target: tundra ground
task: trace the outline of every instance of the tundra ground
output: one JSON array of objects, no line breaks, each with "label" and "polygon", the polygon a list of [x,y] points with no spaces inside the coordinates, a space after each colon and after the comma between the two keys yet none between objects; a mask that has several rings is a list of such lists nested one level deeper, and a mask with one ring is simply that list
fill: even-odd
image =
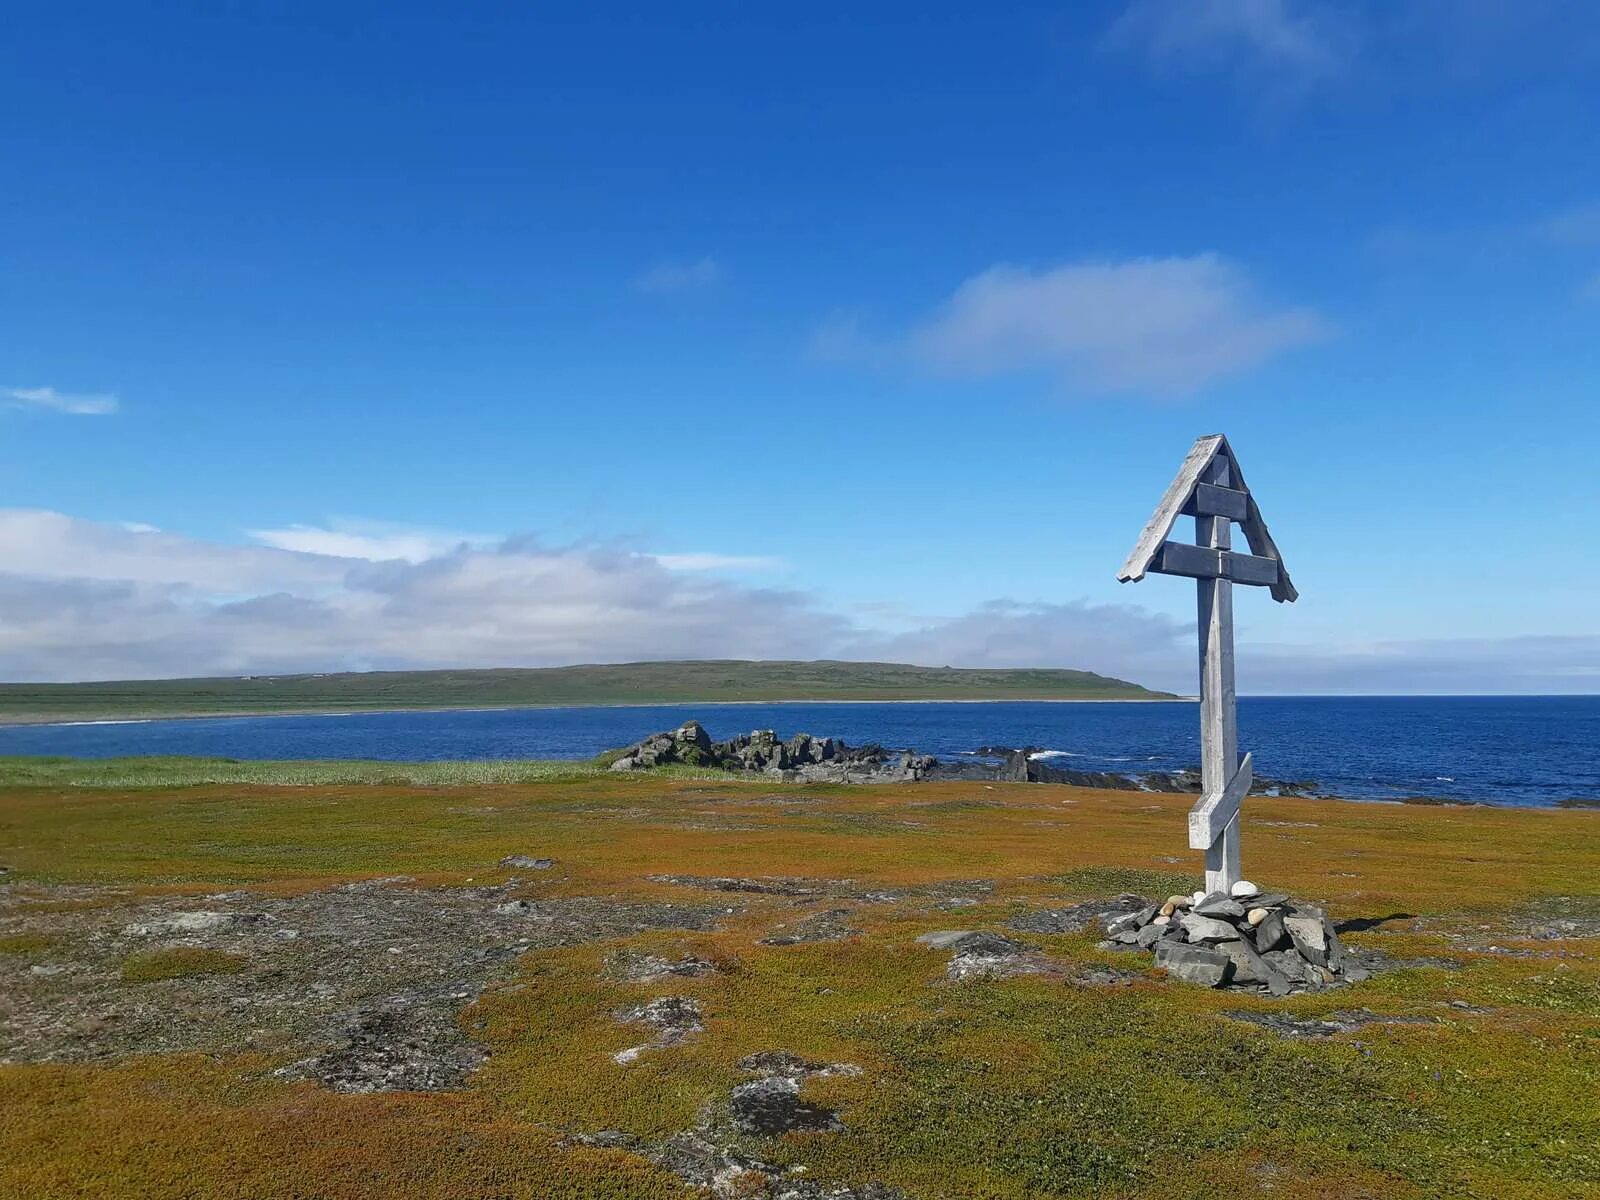
[{"label": "tundra ground", "polygon": [[[1100,949],[1094,925],[1038,918],[1130,891],[1156,899],[1197,885],[1199,858],[1184,847],[1188,797],[1017,784],[780,787],[743,779],[571,774],[514,783],[13,787],[0,790],[0,1073],[8,1134],[0,1145],[0,1196],[54,1197],[680,1197],[1113,1197],[1593,1197],[1600,1182],[1600,812],[1384,806],[1254,797],[1245,808],[1245,869],[1260,884],[1326,905],[1348,946],[1383,966],[1363,983],[1277,1001],[1168,981],[1141,954]],[[990,932],[1026,948],[990,971],[917,938],[935,930]]]}]

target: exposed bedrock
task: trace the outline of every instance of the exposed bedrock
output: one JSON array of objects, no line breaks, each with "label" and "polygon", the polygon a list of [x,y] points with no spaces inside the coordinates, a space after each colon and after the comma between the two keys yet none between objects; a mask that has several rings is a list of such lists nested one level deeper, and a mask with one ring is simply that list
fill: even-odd
[{"label": "exposed bedrock", "polygon": [[[643,770],[666,765],[683,765],[769,775],[793,782],[885,783],[924,780],[969,780],[1053,783],[1107,789],[1199,794],[1201,787],[1199,771],[1127,773],[1075,770],[1054,766],[1035,748],[979,747],[972,756],[944,760],[911,750],[890,750],[874,743],[851,747],[840,739],[799,733],[783,741],[771,730],[758,730],[723,741],[713,741],[700,722],[691,720],[674,730],[657,733],[617,752],[610,769],[621,772]],[[1307,797],[1321,794],[1316,783],[1258,778],[1253,792]]]}]

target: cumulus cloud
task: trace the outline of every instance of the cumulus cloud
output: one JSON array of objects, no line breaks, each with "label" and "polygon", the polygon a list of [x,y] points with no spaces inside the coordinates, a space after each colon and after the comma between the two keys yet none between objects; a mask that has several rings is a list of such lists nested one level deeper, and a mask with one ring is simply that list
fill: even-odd
[{"label": "cumulus cloud", "polygon": [[379,561],[399,559],[411,562],[421,562],[464,545],[487,545],[497,541],[497,537],[397,526],[375,522],[336,521],[327,526],[294,524],[284,528],[249,531],[252,538],[270,547],[303,553]]},{"label": "cumulus cloud", "polygon": [[1124,678],[1147,679],[1153,672],[1176,678],[1183,664],[1191,663],[1195,653],[1183,643],[1192,636],[1193,626],[1133,605],[1076,603],[1050,604],[995,600],[965,614],[928,621],[908,631],[857,636],[846,649],[846,657],[903,662],[934,666],[1033,667],[1049,666],[1085,669]]},{"label": "cumulus cloud", "polygon": [[1522,636],[1398,640],[1343,644],[1320,648],[1279,645],[1253,645],[1241,651],[1239,670],[1252,691],[1282,694],[1594,694],[1600,691],[1600,635],[1528,635]]},{"label": "cumulus cloud", "polygon": [[[1254,642],[1242,629],[1237,652],[1239,685],[1246,694],[1594,694],[1600,691],[1600,634],[1415,639],[1304,645]],[[845,647],[845,656],[938,665],[1010,667],[1051,666],[1083,668],[1181,694],[1193,694],[1198,688],[1194,624],[1131,605],[1085,603],[1048,604],[994,601],[966,614],[928,621],[904,633],[859,636]]]},{"label": "cumulus cloud", "polygon": [[788,565],[779,557],[730,555],[708,552],[649,555],[654,561],[671,570],[684,571],[734,570],[741,571],[763,571],[783,569]]},{"label": "cumulus cloud", "polygon": [[[655,555],[611,545],[551,545],[527,536],[480,546],[462,542],[417,561],[386,553],[343,555],[203,541],[168,532],[28,510],[0,510],[0,678],[26,681],[445,667],[529,666],[692,658],[842,658],[972,667],[1047,666],[1082,668],[1187,694],[1195,689],[1194,624],[1130,604],[994,601],[963,613],[915,619],[896,605],[857,605],[847,616],[809,593],[717,576],[713,568],[743,561],[713,554]],[[1443,639],[1309,646],[1258,644],[1241,631],[1239,678],[1248,693],[1513,692],[1600,692],[1600,635]]]},{"label": "cumulus cloud", "polygon": [[658,263],[635,278],[633,284],[636,291],[649,294],[681,292],[711,287],[722,279],[723,273],[719,263],[710,255],[691,262],[665,261]]},{"label": "cumulus cloud", "polygon": [[0,397],[15,407],[23,407],[76,415],[108,415],[116,412],[120,406],[117,395],[106,393],[65,393],[50,387],[0,389]]},{"label": "cumulus cloud", "polygon": [[0,627],[0,661],[6,679],[40,680],[398,667],[530,665],[657,658],[738,657],[808,657],[839,639],[848,624],[801,592],[736,583],[712,574],[714,555],[690,555],[687,569],[675,569],[652,555],[606,545],[549,546],[533,538],[511,538],[486,547],[464,543],[413,561],[390,550],[415,548],[398,543],[344,543],[349,554],[327,553],[341,543],[312,538],[316,551],[266,546],[234,546],[38,511],[0,511],[0,603],[8,617]]},{"label": "cumulus cloud", "polygon": [[203,542],[138,524],[108,524],[81,519],[48,510],[0,510],[0,569],[18,576],[172,586],[212,595],[242,595],[279,588],[302,591],[338,584],[349,564],[333,557],[290,553],[274,549]]},{"label": "cumulus cloud", "polygon": [[1221,256],[1211,254],[1069,264],[1042,271],[999,265],[965,281],[934,316],[910,333],[905,345],[916,359],[937,369],[975,377],[1029,369],[1055,372],[1070,384],[1102,390],[1184,394],[1255,367],[1282,352],[1320,340],[1329,334],[1328,324],[1311,309],[1264,304],[1242,270]]},{"label": "cumulus cloud", "polygon": [[1167,69],[1247,67],[1267,71],[1307,85],[1339,75],[1347,68],[1356,50],[1356,30],[1347,13],[1309,0],[1131,0],[1107,33],[1105,43],[1108,48],[1141,53],[1155,67]]}]

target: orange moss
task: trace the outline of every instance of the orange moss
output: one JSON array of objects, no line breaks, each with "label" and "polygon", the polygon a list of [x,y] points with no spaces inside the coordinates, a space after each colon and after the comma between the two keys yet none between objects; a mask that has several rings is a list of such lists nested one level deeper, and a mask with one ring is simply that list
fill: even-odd
[{"label": "orange moss", "polygon": [[494,1112],[474,1095],[339,1096],[306,1084],[278,1085],[261,1080],[264,1063],[244,1058],[217,1063],[194,1055],[134,1061],[115,1067],[0,1067],[0,1088],[6,1096],[6,1147],[0,1154],[0,1195],[39,1200],[84,1196],[171,1200],[224,1197],[253,1200],[368,1200],[376,1195],[401,1200],[573,1200],[597,1196],[647,1200],[676,1200],[687,1193],[675,1180],[631,1155],[599,1149],[562,1149],[552,1132]]}]

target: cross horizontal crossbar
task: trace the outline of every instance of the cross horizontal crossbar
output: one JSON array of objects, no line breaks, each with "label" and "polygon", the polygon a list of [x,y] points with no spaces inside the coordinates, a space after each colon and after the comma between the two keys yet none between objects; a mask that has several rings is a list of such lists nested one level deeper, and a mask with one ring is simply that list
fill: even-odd
[{"label": "cross horizontal crossbar", "polygon": [[1222,516],[1234,521],[1245,521],[1248,512],[1249,496],[1247,492],[1206,483],[1199,483],[1186,511],[1197,516]]},{"label": "cross horizontal crossbar", "polygon": [[1164,543],[1150,569],[1159,573],[1202,579],[1225,579],[1248,585],[1272,586],[1278,584],[1281,565],[1276,559],[1170,541]]},{"label": "cross horizontal crossbar", "polygon": [[1243,798],[1247,795],[1253,782],[1253,757],[1248,752],[1222,792],[1203,796],[1189,814],[1189,844],[1192,849],[1207,849],[1213,844],[1239,812]]}]

